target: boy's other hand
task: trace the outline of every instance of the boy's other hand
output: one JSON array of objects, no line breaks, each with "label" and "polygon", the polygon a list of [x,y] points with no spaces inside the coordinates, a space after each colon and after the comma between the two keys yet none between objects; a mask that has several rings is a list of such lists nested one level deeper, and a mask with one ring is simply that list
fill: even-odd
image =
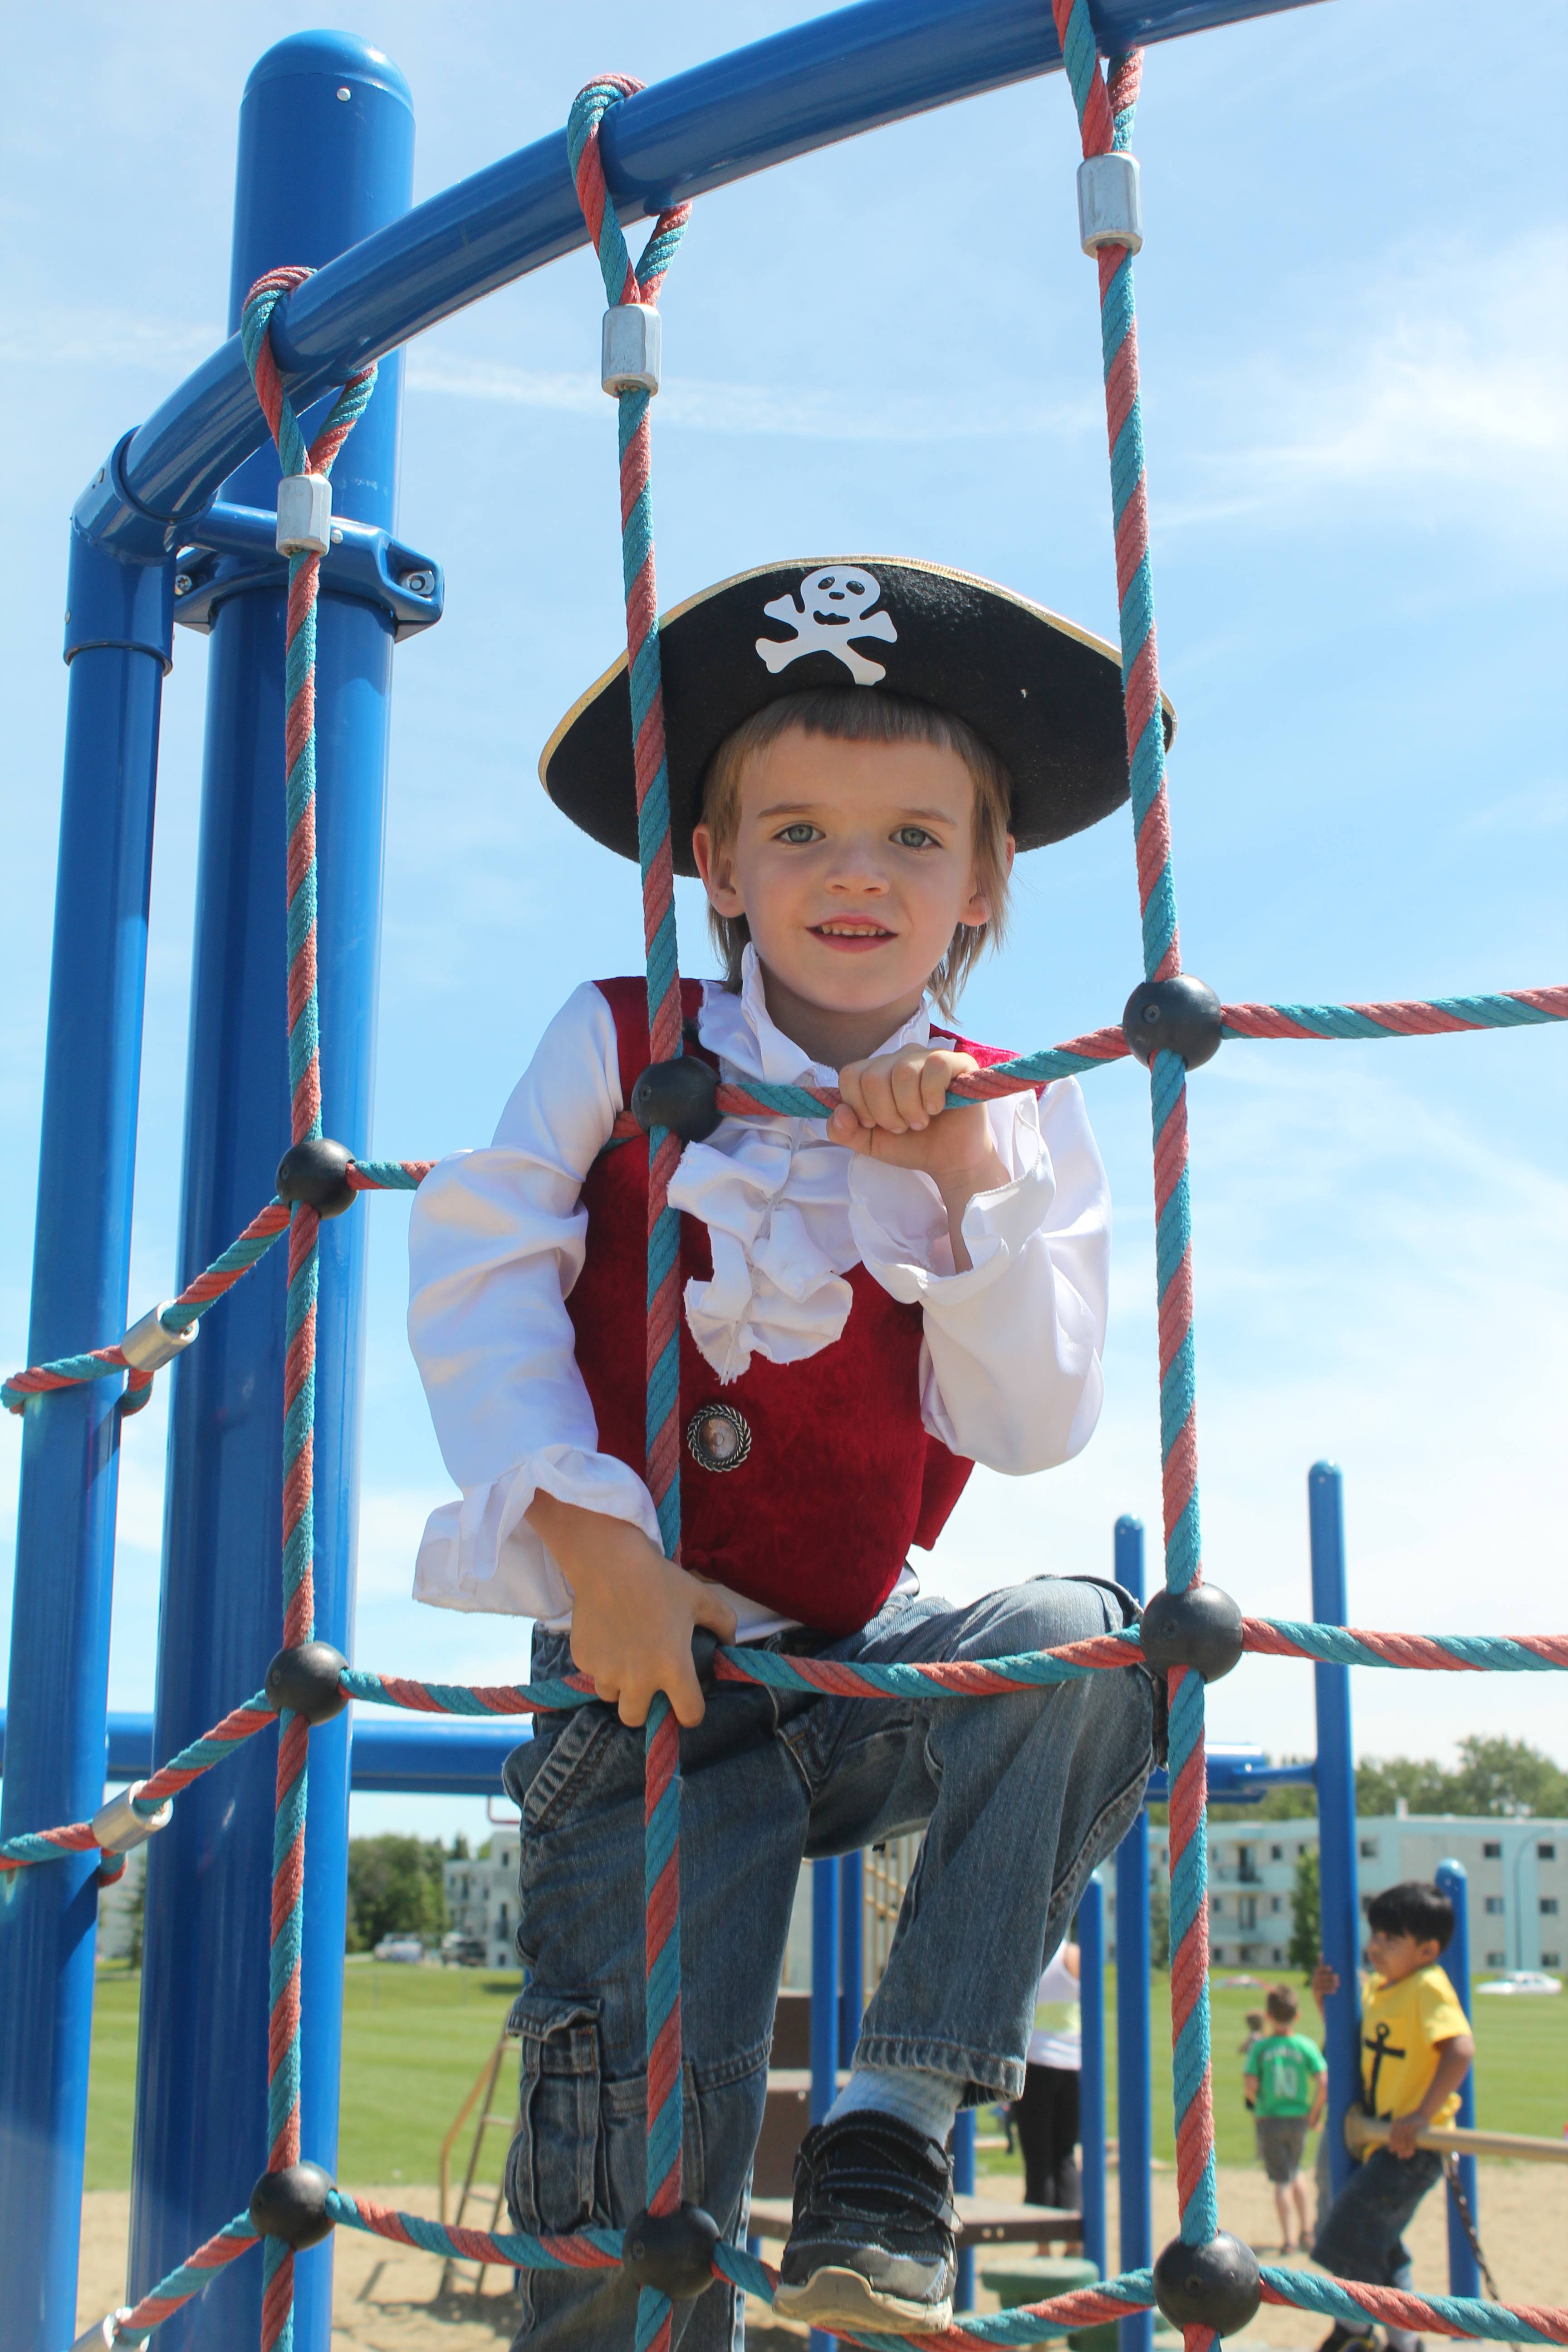
[{"label": "boy's other hand", "polygon": [[592,1680],[597,1698],[616,1705],[621,1720],[630,1727],[644,1724],[656,1694],[665,1693],[680,1725],[691,1727],[702,1720],[705,1704],[692,1658],[692,1631],[701,1625],[727,1643],[735,1639],[735,1612],[715,1589],[666,1559],[638,1526],[563,1503],[542,1491],[536,1495],[525,1516],[558,1563],[574,1598],[570,1639],[574,1663]]},{"label": "boy's other hand", "polygon": [[1310,1990],[1316,2000],[1321,2003],[1340,1990],[1340,1979],[1338,1974],[1325,1959],[1320,1958],[1310,1979]]},{"label": "boy's other hand", "polygon": [[1388,2145],[1392,2153],[1397,2158],[1407,2159],[1416,2152],[1416,2135],[1427,2126],[1427,2119],[1419,2110],[1393,2119],[1390,2126]]}]

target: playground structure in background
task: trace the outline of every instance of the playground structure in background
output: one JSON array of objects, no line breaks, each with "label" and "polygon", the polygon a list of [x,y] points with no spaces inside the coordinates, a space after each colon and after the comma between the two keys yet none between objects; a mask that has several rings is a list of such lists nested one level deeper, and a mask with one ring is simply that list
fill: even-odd
[{"label": "playground structure in background", "polygon": [[[367,1128],[391,645],[440,615],[439,568],[391,537],[400,342],[463,303],[581,242],[587,212],[615,312],[648,308],[695,194],[812,145],[1058,63],[1048,19],[1021,0],[871,0],[637,96],[626,83],[592,84],[573,111],[574,178],[552,138],[408,213],[412,113],[396,68],[342,36],[303,35],[267,54],[249,80],[242,121],[230,339],[100,469],[73,517],[66,652],[71,668],[29,1370],[5,1385],[26,1421],[1,1862],[9,1873],[0,1938],[0,2265],[30,2286],[0,2307],[0,2352],[60,2352],[72,2329],[97,1877],[151,1831],[132,2262],[142,2299],[83,2341],[261,2342],[321,2352],[329,2330],[330,2262],[308,2252],[339,2221],[477,2260],[630,2271],[640,2284],[639,2345],[668,2344],[672,2305],[718,2274],[766,2299],[772,2276],[680,2202],[677,1739],[662,1701],[649,1717],[649,1957],[660,1999],[650,2029],[648,2214],[629,2228],[549,2240],[454,2232],[343,2197],[326,2178],[335,2143],[349,1746],[345,1698],[475,1716],[588,1703],[577,1681],[469,1692],[348,1668],[363,1270],[354,1193],[417,1184],[426,1163],[359,1160]],[[1568,2343],[1568,2313],[1353,2287],[1265,2268],[1217,2230],[1208,2086],[1203,1688],[1247,1648],[1310,1659],[1344,1679],[1348,1664],[1544,1672],[1568,1665],[1568,1639],[1384,1635],[1247,1618],[1202,1580],[1197,1515],[1184,1077],[1227,1037],[1381,1037],[1568,1018],[1568,990],[1390,1006],[1221,1006],[1179,966],[1155,665],[1130,258],[1141,241],[1130,136],[1140,40],[1257,12],[1256,0],[1100,7],[1053,0],[1084,142],[1079,230],[1100,269],[1145,976],[1121,1025],[985,1072],[962,1097],[1043,1083],[1132,1054],[1150,1066],[1154,1105],[1166,1580],[1135,1632],[1062,1652],[964,1667],[856,1669],[721,1650],[716,1675],[838,1691],[1004,1692],[1144,1659],[1170,1674],[1173,1986],[1182,2238],[1100,2288],[922,2340],[1015,2342],[1112,2318],[1138,2343],[1155,2299],[1201,2352],[1267,2299],[1451,2334]],[[212,632],[181,1264],[206,1271],[111,1345],[68,1354],[123,1323],[158,708],[176,616]],[[115,1473],[121,1415],[175,1358],[156,1743],[173,1760],[100,1811]],[[633,710],[661,740],[644,377],[605,380],[620,402]],[[668,1008],[675,968],[657,751],[638,761],[652,1012]],[[1353,2082],[1354,1908],[1327,1885],[1324,1911],[1352,1940],[1328,2028],[1340,2093]],[[650,1462],[657,1465],[668,1286],[656,1215],[650,1245]],[[829,1097],[757,1086],[718,1106],[730,1115],[822,1115]],[[356,417],[351,518],[333,515],[322,477]],[[284,1649],[259,1557],[284,1523]],[[279,1717],[276,1834],[265,1832],[263,1731]],[[659,215],[638,272],[626,261],[617,213]],[[288,1233],[288,1293],[247,1274]],[[309,452],[293,413],[344,386]],[[253,1215],[264,1172],[289,1138],[276,1200]],[[650,1193],[679,1147],[652,1129]],[[215,1337],[191,1349],[202,1309],[229,1292]],[[315,801],[316,733],[329,745],[331,789]],[[669,1481],[649,1473],[672,1550]],[[284,480],[261,436],[258,397],[282,450]],[[306,1754],[318,1801],[305,1842]],[[235,2263],[261,2236],[264,2269]]]}]

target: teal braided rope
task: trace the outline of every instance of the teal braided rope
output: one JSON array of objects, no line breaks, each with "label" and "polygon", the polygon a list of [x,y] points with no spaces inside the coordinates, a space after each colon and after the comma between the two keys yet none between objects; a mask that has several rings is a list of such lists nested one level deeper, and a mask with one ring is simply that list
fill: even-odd
[{"label": "teal braided rope", "polygon": [[[301,550],[289,554],[285,635],[285,738],[287,857],[287,1035],[292,1143],[322,1135],[317,957],[316,746],[314,685],[321,554]],[[268,2059],[269,2169],[283,2169],[300,2158],[300,1961],[303,1936],[303,1859],[308,1801],[309,1725],[287,1709],[280,1717],[275,1822]],[[315,1331],[319,1279],[319,1216],[300,1204],[290,1221],[286,1314],[282,1571],[285,1646],[297,1646],[313,1634],[313,1450]],[[276,441],[283,476],[326,473],[374,390],[374,363],[344,385],[315,441],[307,446],[272,354],[268,325],[278,302],[311,273],[287,267],[268,272],[252,286],[242,310],[241,341],[255,388]],[[268,2237],[264,2251],[263,2352],[293,2352],[293,2254],[280,2241]]]},{"label": "teal braided rope", "polygon": [[216,2273],[257,2242],[257,2233],[247,2212],[235,2217],[152,2289],[114,2325],[111,2340],[116,2345],[144,2345],[150,2334],[177,2309],[205,2290]]},{"label": "teal braided rope", "polygon": [[[616,394],[628,681],[643,898],[650,1060],[671,1061],[682,1053],[682,1026],[651,500],[650,394],[634,386]],[[663,1695],[655,1697],[646,1726],[645,1873],[646,1876],[647,2205],[655,2215],[672,2213],[680,2203],[682,2120],[678,1843],[679,1763],[678,1727]],[[656,1127],[648,1133],[646,1393],[647,1475],[667,1557],[680,1557],[679,1222],[667,1199],[681,1145],[669,1130]],[[632,266],[603,168],[599,134],[605,116],[639,86],[614,75],[591,82],[574,98],[566,130],[575,187],[612,306],[653,305],[690,212],[686,205],[661,213],[638,266]],[[647,2286],[638,2294],[637,2352],[668,2352],[673,2322],[669,2299]]]},{"label": "teal braided rope", "polygon": [[[1181,973],[1154,613],[1131,253],[1118,244],[1097,251],[1126,734],[1146,980],[1164,980]],[[1208,1996],[1204,1685],[1196,1673],[1178,1667],[1169,1676],[1173,2045],[1179,2210],[1183,2241],[1205,2244],[1218,2230]],[[1185,1067],[1179,1056],[1162,1050],[1151,1062],[1159,1316],[1160,1402],[1166,1586],[1178,1594],[1200,1581],[1203,1574],[1195,1426],[1195,1376]],[[1115,61],[1106,88],[1086,0],[1051,0],[1087,159],[1128,147],[1142,66],[1140,52]],[[1189,2327],[1185,2352],[1202,2352],[1212,2332]]]},{"label": "teal braided rope", "polygon": [[[626,615],[628,682],[643,895],[650,1060],[674,1060],[683,1050],[651,499],[650,394],[635,386],[617,394],[623,580]],[[668,1187],[679,1156],[679,1140],[664,1129],[648,1135],[647,1473],[667,1557],[679,1558],[680,1525],[679,1423],[679,1219],[668,1209]],[[605,115],[641,86],[630,78],[606,75],[580,90],[568,115],[567,144],[577,193],[611,306],[653,305],[690,212],[685,205],[660,214],[639,264],[632,265],[604,173],[599,134]]]}]

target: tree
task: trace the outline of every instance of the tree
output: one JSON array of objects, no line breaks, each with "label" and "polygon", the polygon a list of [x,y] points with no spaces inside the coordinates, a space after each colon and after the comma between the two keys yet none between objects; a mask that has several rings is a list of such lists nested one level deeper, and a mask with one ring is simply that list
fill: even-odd
[{"label": "tree", "polygon": [[1288,1956],[1291,1965],[1310,1976],[1318,1961],[1321,1948],[1321,1890],[1319,1855],[1316,1847],[1303,1847],[1297,1857],[1291,1893],[1291,1934]]},{"label": "tree", "polygon": [[417,1934],[427,1940],[437,1938],[449,1923],[444,1880],[445,1852],[438,1840],[426,1843],[409,1835],[388,1834],[350,1840],[347,1948],[353,1951],[372,1948],[384,1936],[394,1933]]},{"label": "tree", "polygon": [[1450,1813],[1466,1816],[1510,1818],[1559,1815],[1568,1811],[1568,1772],[1527,1741],[1471,1735],[1458,1741],[1459,1764],[1451,1771],[1432,1759],[1364,1759],[1356,1769],[1356,1807],[1362,1816],[1392,1815],[1402,1800],[1412,1813]]}]

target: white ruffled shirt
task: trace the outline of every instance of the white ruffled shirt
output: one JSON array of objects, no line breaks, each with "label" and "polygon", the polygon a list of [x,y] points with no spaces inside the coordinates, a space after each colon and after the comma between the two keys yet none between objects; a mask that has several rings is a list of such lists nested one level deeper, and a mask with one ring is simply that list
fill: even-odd
[{"label": "white ruffled shirt", "polygon": [[[955,1272],[944,1207],[931,1179],[827,1142],[821,1120],[724,1121],[709,1139],[686,1146],[670,1189],[671,1203],[710,1227],[713,1275],[685,1286],[685,1312],[694,1339],[721,1384],[740,1378],[755,1353],[780,1364],[805,1360],[840,1337],[852,1305],[847,1273],[858,1262],[893,1298],[921,1306],[921,1400],[923,1426],[954,1453],[1016,1475],[1066,1462],[1088,1442],[1100,1412],[1110,1243],[1108,1185],[1076,1081],[992,1101],[987,1114],[1008,1182],[970,1200],[962,1224],[972,1268]],[[599,1445],[564,1302],[584,1265],[588,1223],[580,1191],[622,1108],[615,1020],[593,984],[578,987],[549,1025],[487,1149],[458,1153],[434,1167],[415,1198],[410,1230],[409,1334],[445,1461],[461,1496],[431,1514],[416,1559],[415,1597],[441,1607],[533,1616],[554,1629],[570,1624],[571,1590],[524,1516],[537,1492],[635,1523],[658,1543],[658,1516],[644,1479]],[[706,983],[698,1035],[727,1077],[833,1086],[837,1073],[813,1063],[769,1018],[753,950],[748,950],[740,993]],[[728,1591],[744,1639],[793,1622]],[[926,1007],[878,1051],[931,1039]]]}]

